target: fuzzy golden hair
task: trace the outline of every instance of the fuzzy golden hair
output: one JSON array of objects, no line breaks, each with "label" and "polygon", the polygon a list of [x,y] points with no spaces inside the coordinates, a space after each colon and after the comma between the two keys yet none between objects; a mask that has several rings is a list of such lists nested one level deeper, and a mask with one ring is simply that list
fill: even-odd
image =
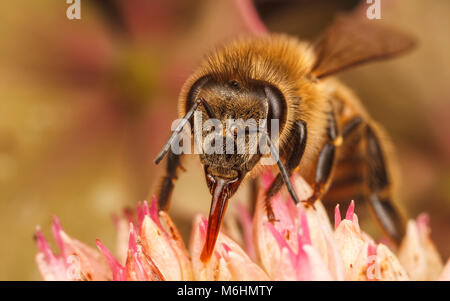
[{"label": "fuzzy golden hair", "polygon": [[201,77],[208,75],[216,81],[226,83],[234,80],[244,87],[251,80],[261,80],[269,83],[278,88],[284,95],[287,105],[287,114],[286,123],[280,134],[280,149],[284,150],[289,147],[288,135],[294,122],[300,119],[305,121],[308,125],[308,144],[305,151],[301,169],[305,172],[304,177],[308,174],[315,162],[325,135],[324,131],[326,127],[326,113],[329,108],[328,94],[330,92],[326,85],[315,80],[311,73],[315,60],[314,52],[311,45],[300,41],[295,38],[280,34],[274,34],[261,37],[242,37],[231,42],[221,45],[208,54],[194,73],[188,78],[181,91],[179,99],[179,115],[181,119],[186,114],[186,104],[187,96],[193,84]]},{"label": "fuzzy golden hair", "polygon": [[[244,36],[217,47],[208,54],[184,84],[179,97],[179,115],[186,123],[200,104],[203,116],[224,121],[232,119],[247,120],[280,120],[279,153],[284,160],[276,161],[280,172],[267,190],[265,202],[269,221],[276,221],[269,199],[280,191],[284,182],[294,202],[299,203],[289,178],[291,172],[298,172],[313,188],[312,196],[303,202],[310,204],[330,194],[342,192],[344,199],[351,197],[351,187],[362,193],[389,236],[399,242],[404,232],[404,227],[397,209],[391,204],[396,176],[393,172],[391,145],[383,130],[371,119],[357,97],[346,87],[330,76],[342,70],[367,62],[395,56],[412,48],[414,41],[409,36],[390,28],[351,15],[338,17],[317,43],[313,45],[282,34],[268,34],[264,36]],[[206,152],[199,157],[205,169],[206,181],[213,197],[210,214],[213,223],[208,223],[207,242],[201,256],[207,259],[211,255],[224,212],[223,207],[246,177],[257,172],[262,152],[253,155],[249,152],[235,154]],[[167,171],[160,193],[160,201],[163,207],[167,207],[180,158],[173,155],[167,165]],[[159,162],[167,151],[171,141],[179,133],[175,131],[155,161]],[[233,138],[224,133],[221,138]],[[219,141],[218,148],[224,147]],[[208,146],[208,150],[216,147]]]}]

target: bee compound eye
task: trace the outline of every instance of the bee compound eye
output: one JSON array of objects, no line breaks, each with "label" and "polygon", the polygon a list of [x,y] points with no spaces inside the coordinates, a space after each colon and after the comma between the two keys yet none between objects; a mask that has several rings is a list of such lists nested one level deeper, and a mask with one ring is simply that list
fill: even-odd
[{"label": "bee compound eye", "polygon": [[267,85],[264,89],[268,102],[268,106],[267,127],[270,133],[271,119],[275,119],[279,121],[279,126],[282,127],[286,119],[287,106],[284,96],[280,90],[272,85]]}]

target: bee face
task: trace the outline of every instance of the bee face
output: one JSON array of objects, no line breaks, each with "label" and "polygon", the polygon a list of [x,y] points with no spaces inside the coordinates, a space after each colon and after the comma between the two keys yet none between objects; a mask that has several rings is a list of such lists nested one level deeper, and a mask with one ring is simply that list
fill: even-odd
[{"label": "bee face", "polygon": [[255,165],[260,160],[259,139],[258,133],[265,130],[265,121],[268,115],[268,106],[263,87],[256,84],[244,85],[235,81],[227,82],[211,81],[203,87],[198,96],[206,101],[211,109],[212,115],[208,113],[206,109],[202,107],[202,133],[203,151],[200,157],[201,162],[205,167],[206,173],[212,176],[231,179],[244,177]]}]

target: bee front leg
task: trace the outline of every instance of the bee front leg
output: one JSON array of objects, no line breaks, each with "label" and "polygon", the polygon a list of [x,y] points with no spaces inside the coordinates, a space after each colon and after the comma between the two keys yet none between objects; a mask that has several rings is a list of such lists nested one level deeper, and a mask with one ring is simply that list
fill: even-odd
[{"label": "bee front leg", "polygon": [[179,166],[180,168],[181,155],[177,155],[170,151],[169,151],[167,160],[166,169],[166,175],[163,177],[158,195],[158,205],[160,210],[168,211],[170,203],[170,199],[174,186],[174,181],[177,177],[177,170]]},{"label": "bee front leg", "polygon": [[[295,168],[299,165],[305,149],[307,138],[307,130],[305,122],[299,120],[294,123],[294,126],[291,133],[292,140],[293,138],[292,144],[293,148],[289,154],[286,160],[285,166],[288,174],[290,176]],[[279,173],[273,181],[267,190],[265,194],[265,206],[268,219],[272,223],[276,221],[276,220],[270,200],[273,196],[277,194],[281,188],[284,182],[281,174]]]},{"label": "bee front leg", "polygon": [[301,201],[305,204],[309,206],[314,206],[314,203],[323,196],[327,189],[328,188],[331,176],[335,163],[336,152],[336,148],[341,145],[343,141],[343,137],[339,133],[334,111],[330,111],[328,120],[327,135],[328,139],[323,146],[319,154],[318,161],[316,167],[315,176],[315,180],[312,194],[307,200]]}]

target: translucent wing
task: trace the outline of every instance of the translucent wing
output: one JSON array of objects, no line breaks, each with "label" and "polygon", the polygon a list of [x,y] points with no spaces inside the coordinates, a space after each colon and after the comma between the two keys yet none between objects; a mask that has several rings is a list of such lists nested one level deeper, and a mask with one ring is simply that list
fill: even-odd
[{"label": "translucent wing", "polygon": [[312,73],[319,78],[331,75],[343,70],[369,61],[385,59],[402,53],[413,48],[415,42],[413,38],[406,34],[382,24],[383,20],[370,20],[363,18],[358,18],[354,14],[346,16],[339,16],[320,39],[316,45],[317,60]]}]

